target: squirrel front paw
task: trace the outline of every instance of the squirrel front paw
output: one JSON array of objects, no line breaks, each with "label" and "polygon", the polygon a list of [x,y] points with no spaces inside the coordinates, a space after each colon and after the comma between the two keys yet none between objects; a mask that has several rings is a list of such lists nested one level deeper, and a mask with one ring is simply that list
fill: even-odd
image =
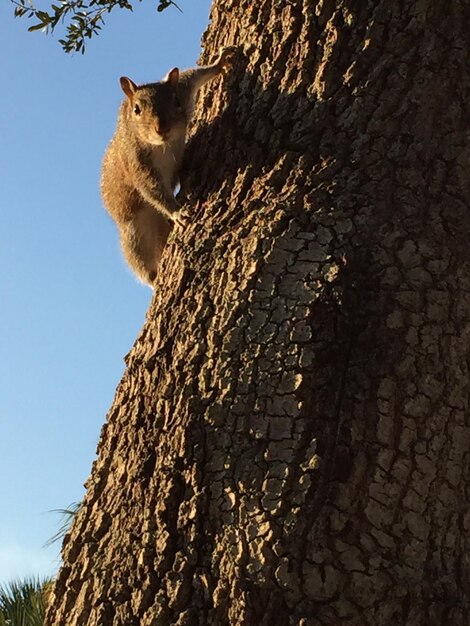
[{"label": "squirrel front paw", "polygon": [[189,217],[187,213],[180,209],[176,211],[172,212],[171,217],[172,222],[177,226],[181,228],[183,227],[187,227],[189,224]]},{"label": "squirrel front paw", "polygon": [[232,68],[238,48],[235,46],[230,46],[222,49],[218,59],[217,63],[221,70],[228,70]]}]

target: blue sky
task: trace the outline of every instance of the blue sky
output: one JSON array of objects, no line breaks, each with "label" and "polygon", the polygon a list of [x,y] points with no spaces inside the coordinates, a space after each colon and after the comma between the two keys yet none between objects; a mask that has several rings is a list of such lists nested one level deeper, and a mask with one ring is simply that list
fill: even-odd
[{"label": "blue sky", "polygon": [[108,17],[101,35],[88,44],[86,55],[65,55],[55,38],[39,33],[27,33],[27,21],[14,18],[11,2],[0,2],[0,45],[2,84],[0,111],[0,468],[0,584],[25,575],[54,575],[58,566],[59,545],[44,549],[43,545],[57,530],[60,518],[50,510],[62,508],[82,498],[102,425],[124,368],[123,360],[144,322],[152,291],[138,283],[123,262],[114,225],[103,209],[98,191],[101,158],[114,130],[121,95],[118,78],[126,74],[138,83],[159,79],[173,66],[194,66],[200,52],[200,38],[208,22],[210,0],[180,0],[183,15],[171,7],[160,15],[155,9],[157,3],[146,0],[131,13],[120,10]]}]

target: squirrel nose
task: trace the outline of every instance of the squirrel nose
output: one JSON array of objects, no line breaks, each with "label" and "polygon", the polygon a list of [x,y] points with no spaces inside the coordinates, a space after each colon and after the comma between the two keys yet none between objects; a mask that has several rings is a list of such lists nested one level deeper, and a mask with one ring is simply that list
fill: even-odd
[{"label": "squirrel nose", "polygon": [[161,123],[156,123],[155,126],[156,131],[158,135],[164,139],[166,139],[168,135],[169,128]]}]

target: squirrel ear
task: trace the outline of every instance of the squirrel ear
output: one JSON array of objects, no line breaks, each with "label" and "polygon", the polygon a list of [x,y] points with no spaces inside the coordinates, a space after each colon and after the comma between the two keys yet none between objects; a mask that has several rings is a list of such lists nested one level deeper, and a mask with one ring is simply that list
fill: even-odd
[{"label": "squirrel ear", "polygon": [[137,89],[137,86],[130,78],[126,77],[120,77],[120,84],[123,91],[128,98],[131,100]]},{"label": "squirrel ear", "polygon": [[177,85],[179,80],[179,70],[176,66],[168,73],[165,79],[165,82],[168,82],[174,89]]}]

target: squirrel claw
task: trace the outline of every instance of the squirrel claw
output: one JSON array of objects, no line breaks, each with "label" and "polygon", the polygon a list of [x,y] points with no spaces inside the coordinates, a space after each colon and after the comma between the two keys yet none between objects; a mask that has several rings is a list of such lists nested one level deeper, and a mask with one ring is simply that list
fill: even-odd
[{"label": "squirrel claw", "polygon": [[189,217],[180,210],[179,211],[173,212],[171,216],[172,222],[177,226],[181,228],[183,227],[187,227],[189,224]]},{"label": "squirrel claw", "polygon": [[223,48],[221,52],[219,57],[218,64],[221,69],[230,69],[233,63],[235,56],[239,49],[235,46],[229,46],[224,48]]}]

